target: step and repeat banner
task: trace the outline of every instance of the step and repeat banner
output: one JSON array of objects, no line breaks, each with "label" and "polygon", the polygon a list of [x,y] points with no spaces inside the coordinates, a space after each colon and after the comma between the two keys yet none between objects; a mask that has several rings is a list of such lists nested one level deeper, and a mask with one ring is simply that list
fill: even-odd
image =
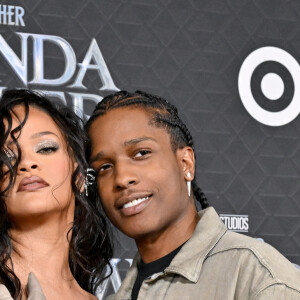
[{"label": "step and repeat banner", "polygon": [[[300,265],[300,32],[300,4],[298,0],[185,0],[127,0],[87,0],[28,0],[24,1],[1,1],[0,10],[0,94],[8,88],[29,88],[43,92],[51,98],[61,101],[72,107],[81,117],[88,117],[95,105],[107,94],[124,89],[131,91],[138,89],[163,96],[178,107],[184,120],[195,138],[198,182],[228,228],[270,243],[294,263]],[[99,297],[109,294],[118,288],[131,262],[136,250],[134,242],[115,230],[116,251],[113,261],[114,273],[99,292]]]}]

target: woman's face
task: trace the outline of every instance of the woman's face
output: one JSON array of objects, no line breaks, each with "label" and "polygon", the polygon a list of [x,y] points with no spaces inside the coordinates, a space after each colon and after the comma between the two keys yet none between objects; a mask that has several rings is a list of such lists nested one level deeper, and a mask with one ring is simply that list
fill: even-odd
[{"label": "woman's face", "polygon": [[[17,140],[21,150],[21,160],[18,166],[15,183],[5,195],[5,200],[8,212],[12,220],[17,220],[20,218],[35,217],[39,215],[45,215],[50,216],[59,213],[65,212],[73,218],[74,214],[75,203],[71,185],[71,178],[74,168],[74,164],[67,151],[66,143],[62,134],[59,128],[48,114],[37,108],[30,106],[28,118]],[[12,149],[7,151],[7,155],[12,156],[11,150],[17,155],[17,148],[9,137],[6,142],[5,146]],[[21,104],[13,109],[21,121],[25,116],[25,109]],[[13,117],[12,130],[20,125],[16,117]],[[6,178],[2,185],[2,190],[8,183],[8,178]]]}]

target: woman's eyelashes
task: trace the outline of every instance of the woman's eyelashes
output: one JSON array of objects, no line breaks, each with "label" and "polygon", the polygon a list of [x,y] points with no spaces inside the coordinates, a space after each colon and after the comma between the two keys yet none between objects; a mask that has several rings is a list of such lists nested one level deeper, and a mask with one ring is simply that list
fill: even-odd
[{"label": "woman's eyelashes", "polygon": [[39,143],[34,147],[34,151],[37,153],[44,154],[50,154],[57,151],[59,149],[59,145],[56,141],[50,140],[46,140],[48,141],[43,141]]}]

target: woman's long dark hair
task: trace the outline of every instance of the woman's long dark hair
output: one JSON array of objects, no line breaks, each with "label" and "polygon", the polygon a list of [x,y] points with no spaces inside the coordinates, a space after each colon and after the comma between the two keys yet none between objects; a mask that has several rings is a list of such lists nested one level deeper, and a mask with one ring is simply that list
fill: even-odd
[{"label": "woman's long dark hair", "polygon": [[[0,221],[0,283],[6,286],[14,299],[21,296],[21,283],[14,271],[11,255],[13,248],[10,233],[11,225],[4,198],[5,193],[12,187],[15,181],[17,168],[22,156],[22,152],[18,143],[18,139],[29,116],[29,107],[36,107],[50,116],[59,128],[66,142],[69,155],[78,165],[72,175],[71,184],[75,199],[75,215],[73,224],[68,234],[69,244],[69,264],[73,275],[82,288],[90,293],[94,293],[99,285],[105,278],[105,272],[107,266],[113,271],[109,262],[113,253],[106,222],[101,205],[96,198],[88,200],[84,193],[79,192],[84,181],[88,165],[85,159],[84,141],[86,140],[86,135],[83,129],[83,122],[72,110],[60,103],[53,103],[42,95],[32,91],[23,89],[6,91],[3,95],[0,102]],[[17,105],[22,105],[25,110],[25,116],[23,120],[14,114],[13,109]],[[19,125],[12,131],[12,116],[18,117]],[[14,152],[5,144],[9,137],[14,145]],[[8,177],[8,184],[3,188],[3,181]]]},{"label": "woman's long dark hair", "polygon": [[[133,106],[144,110],[150,113],[153,117],[150,123],[154,126],[165,129],[170,136],[172,150],[175,152],[178,149],[187,146],[191,147],[195,153],[193,140],[192,136],[188,129],[179,116],[177,108],[166,100],[161,97],[140,91],[136,91],[135,93],[130,93],[126,91],[121,91],[107,96],[99,103],[97,105],[90,118],[84,127],[88,133],[89,128],[94,121],[99,117],[114,109]],[[193,193],[197,201],[200,202],[202,209],[209,207],[208,201],[202,190],[197,185],[195,177],[192,184]],[[89,143],[86,148],[86,153],[88,159],[90,156],[91,146]]]}]

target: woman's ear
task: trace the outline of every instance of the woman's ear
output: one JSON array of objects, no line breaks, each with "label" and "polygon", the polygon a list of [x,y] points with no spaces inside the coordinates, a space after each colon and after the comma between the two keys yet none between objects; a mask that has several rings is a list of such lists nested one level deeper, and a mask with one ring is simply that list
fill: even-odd
[{"label": "woman's ear", "polygon": [[[84,191],[84,187],[85,179],[84,174],[80,173],[77,175],[76,184],[77,188],[79,189],[80,193],[83,193]],[[73,161],[72,164],[72,172],[74,172],[78,166],[78,163]]]},{"label": "woman's ear", "polygon": [[85,179],[83,174],[81,172],[78,176],[78,179],[76,183],[78,187],[78,188],[80,191],[80,193],[83,193],[84,191],[85,185],[84,187],[85,181]]},{"label": "woman's ear", "polygon": [[193,149],[190,147],[187,146],[183,148],[177,150],[177,158],[182,169],[185,179],[185,180],[190,181],[191,181],[194,179],[195,169],[195,158]]}]

